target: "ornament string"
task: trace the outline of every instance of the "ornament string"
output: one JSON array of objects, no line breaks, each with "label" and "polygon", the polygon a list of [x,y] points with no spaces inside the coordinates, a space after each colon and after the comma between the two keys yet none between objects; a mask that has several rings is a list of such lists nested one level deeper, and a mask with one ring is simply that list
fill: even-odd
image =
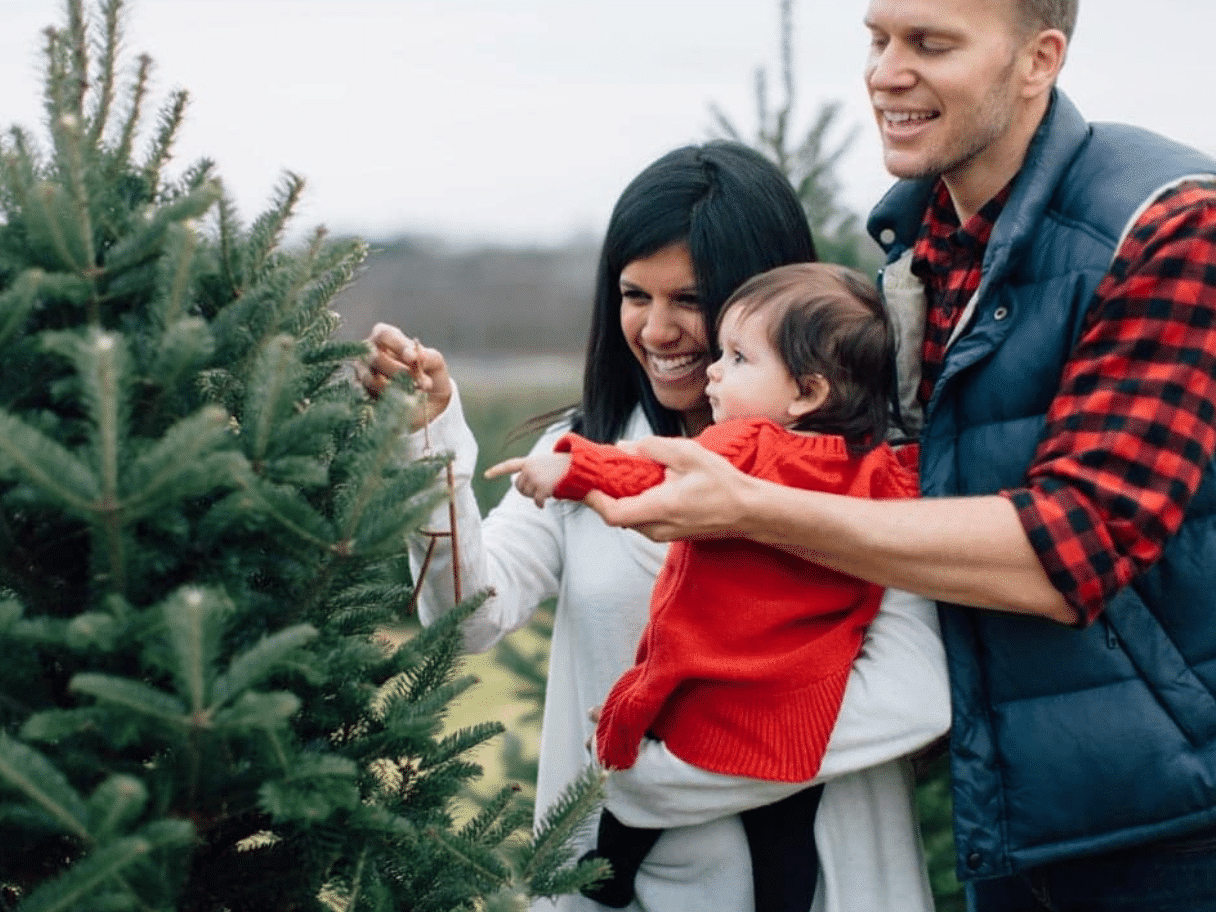
[{"label": "ornament string", "polygon": [[[460,555],[456,516],[455,489],[453,461],[449,459],[445,466],[445,477],[448,500],[449,531],[418,530],[429,539],[427,550],[415,581],[414,591],[407,612],[412,615],[416,610],[421,591],[421,583],[428,571],[439,540],[445,538],[451,539],[453,592],[456,605],[462,601],[462,590],[460,576]],[[422,402],[424,455],[428,456],[433,454],[429,431],[430,418],[429,411],[429,398],[424,395]],[[408,370],[415,382],[416,388],[420,387],[423,374],[420,363]],[[420,340],[413,339],[416,349],[421,350]]]}]

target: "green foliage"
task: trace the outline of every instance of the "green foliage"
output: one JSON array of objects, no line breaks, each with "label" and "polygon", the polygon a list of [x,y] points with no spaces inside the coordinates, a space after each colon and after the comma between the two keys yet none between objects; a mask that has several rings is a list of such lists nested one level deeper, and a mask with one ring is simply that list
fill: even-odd
[{"label": "green foliage", "polygon": [[122,910],[454,910],[577,886],[596,872],[572,872],[559,847],[597,791],[589,781],[530,842],[522,832],[527,812],[509,789],[470,826],[455,823],[452,802],[480,770],[466,754],[502,730],[495,722],[442,734],[447,707],[471,682],[457,673],[461,621],[479,602],[471,598],[439,625],[394,643],[379,632],[399,622],[411,599],[404,540],[438,500],[441,460],[407,461],[400,443],[413,400],[404,384],[371,401],[347,377],[346,364],[363,346],[330,341],[337,319],[328,305],[365,256],[361,241],[329,242],[320,230],[298,251],[280,246],[303,184],[288,174],[267,211],[245,228],[206,160],[174,179],[164,174],[187,99],[178,92],[159,114],[144,156],[137,156],[150,63],[143,57],[125,90],[117,73],[123,0],[105,0],[91,24],[80,0],[68,0],[65,27],[46,32],[48,149],[15,127],[0,144],[0,515],[0,854],[0,910]]},{"label": "green foliage", "polygon": [[832,138],[836,132],[841,106],[837,101],[823,102],[800,140],[795,138],[791,121],[795,108],[792,10],[793,0],[778,0],[781,28],[779,63],[783,96],[781,104],[774,110],[769,101],[767,70],[757,69],[755,80],[757,123],[755,136],[749,139],[718,106],[710,105],[716,133],[722,136],[748,144],[774,161],[790,180],[802,202],[812,228],[819,257],[825,261],[850,266],[871,274],[881,266],[881,257],[877,248],[866,234],[860,217],[840,201],[841,184],[835,170],[852,145],[858,129],[854,127],[833,146]]}]

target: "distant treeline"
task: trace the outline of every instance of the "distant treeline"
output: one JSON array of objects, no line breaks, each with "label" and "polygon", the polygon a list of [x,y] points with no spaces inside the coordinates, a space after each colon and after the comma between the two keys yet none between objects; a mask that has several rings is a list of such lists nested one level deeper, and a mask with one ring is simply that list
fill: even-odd
[{"label": "distant treeline", "polygon": [[377,321],[393,323],[446,353],[470,356],[511,353],[574,353],[583,351],[590,319],[598,245],[593,239],[551,247],[487,247],[471,249],[432,240],[406,238],[373,244],[364,270],[334,304],[344,320],[339,336],[348,339],[364,338]]}]

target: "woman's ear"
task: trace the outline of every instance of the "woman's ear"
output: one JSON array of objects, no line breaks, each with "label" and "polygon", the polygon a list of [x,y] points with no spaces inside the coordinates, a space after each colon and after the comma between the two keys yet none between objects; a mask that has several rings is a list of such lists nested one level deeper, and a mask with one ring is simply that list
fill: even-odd
[{"label": "woman's ear", "polygon": [[799,381],[801,395],[790,403],[787,411],[792,418],[800,418],[817,410],[826,402],[830,393],[830,383],[822,374],[814,373],[802,377]]}]

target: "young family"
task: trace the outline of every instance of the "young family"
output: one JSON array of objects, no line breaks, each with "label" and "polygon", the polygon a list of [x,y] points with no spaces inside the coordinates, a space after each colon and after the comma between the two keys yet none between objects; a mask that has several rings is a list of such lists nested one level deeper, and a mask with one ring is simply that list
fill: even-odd
[{"label": "young family", "polygon": [[[863,276],[820,263],[794,191],[761,156],[725,142],[676,150],[647,167],[621,194],[603,241],[581,403],[545,433],[527,458],[505,464],[517,483],[483,522],[467,485],[477,452],[441,354],[378,325],[360,378],[373,394],[403,369],[418,377],[431,446],[455,454],[463,586],[496,591],[464,629],[468,648],[481,650],[525,623],[539,600],[558,598],[536,799],[541,812],[594,754],[608,769],[606,812],[585,848],[613,861],[613,879],[555,904],[561,910],[931,910],[905,758],[949,729],[958,869],[972,910],[1216,910],[1216,630],[1209,613],[1216,550],[1216,161],[1142,129],[1086,122],[1056,85],[1077,16],[1077,0],[869,0],[865,78],[893,187],[872,213],[868,228],[887,253],[879,301]],[[450,551],[446,568],[433,565],[419,606],[425,623],[452,605]],[[918,444],[890,446],[889,410]]]}]

